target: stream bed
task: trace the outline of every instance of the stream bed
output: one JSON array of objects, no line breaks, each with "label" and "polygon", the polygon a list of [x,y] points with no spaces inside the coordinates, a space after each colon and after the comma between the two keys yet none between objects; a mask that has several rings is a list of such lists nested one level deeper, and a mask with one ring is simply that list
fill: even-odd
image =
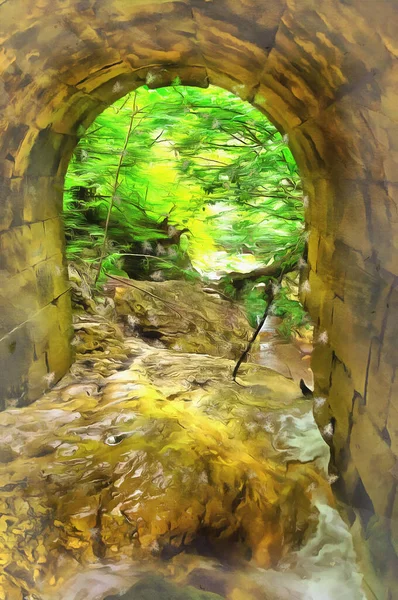
[{"label": "stream bed", "polygon": [[[81,315],[75,318],[76,361],[67,375],[33,404],[19,408],[10,407],[0,415],[0,600],[150,600],[362,600],[361,581],[349,531],[336,509],[328,475],[329,450],[312,417],[312,399],[302,397],[298,382],[256,363],[243,363],[235,382],[231,376],[235,362],[230,358],[190,352],[164,346],[156,338],[149,341],[128,333],[129,320],[124,331],[105,316]],[[172,332],[168,331],[171,345],[175,345]]]}]

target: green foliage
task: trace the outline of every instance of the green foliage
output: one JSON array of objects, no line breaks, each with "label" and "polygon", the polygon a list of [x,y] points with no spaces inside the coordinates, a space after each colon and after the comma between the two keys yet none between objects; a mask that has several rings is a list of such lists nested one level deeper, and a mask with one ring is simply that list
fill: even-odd
[{"label": "green foliage", "polygon": [[265,311],[267,304],[264,293],[264,286],[262,285],[257,287],[248,286],[245,293],[243,295],[244,305],[248,319],[250,324],[254,329],[258,324]]},{"label": "green foliage", "polygon": [[278,331],[283,337],[288,338],[301,327],[309,324],[308,315],[303,308],[300,302],[296,299],[289,298],[289,290],[282,287],[279,292],[275,300],[273,307],[273,314],[276,316],[281,317],[282,322],[278,329]]},{"label": "green foliage", "polygon": [[124,277],[128,277],[128,275],[123,269],[123,262],[122,258],[118,252],[114,254],[108,254],[104,259],[102,264],[104,273],[110,273],[114,275]]},{"label": "green foliage", "polygon": [[[64,207],[68,257],[90,261],[100,269],[102,278],[106,272],[137,278],[168,278],[205,276],[216,271],[220,276],[236,269],[236,265],[254,265],[269,264],[289,255],[292,262],[297,261],[304,247],[302,191],[296,165],[285,140],[264,115],[234,95],[212,86],[205,90],[181,86],[177,80],[172,87],[151,90],[144,86],[103,112],[82,136],[70,164],[65,184]],[[261,290],[250,284],[244,294],[252,323],[262,309]]]}]

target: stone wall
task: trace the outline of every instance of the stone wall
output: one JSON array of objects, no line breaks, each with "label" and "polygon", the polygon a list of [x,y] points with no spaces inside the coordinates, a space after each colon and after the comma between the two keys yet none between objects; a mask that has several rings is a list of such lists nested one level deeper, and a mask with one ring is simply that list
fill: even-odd
[{"label": "stone wall", "polygon": [[66,371],[70,362],[70,306],[63,254],[63,237],[60,216],[64,173],[78,138],[101,110],[144,82],[154,87],[169,84],[177,74],[186,85],[215,84],[235,92],[265,112],[287,136],[300,168],[308,198],[308,276],[311,290],[303,298],[316,323],[319,337],[313,360],[319,398],[316,411],[321,430],[331,422],[335,432],[330,439],[334,468],[342,475],[334,487],[357,539],[357,548],[365,565],[369,598],[392,599],[398,552],[398,412],[395,370],[397,359],[398,131],[397,3],[391,0],[151,0],[18,0],[0,2],[0,191],[1,195],[0,238],[1,282],[0,341],[2,405],[30,402]]}]

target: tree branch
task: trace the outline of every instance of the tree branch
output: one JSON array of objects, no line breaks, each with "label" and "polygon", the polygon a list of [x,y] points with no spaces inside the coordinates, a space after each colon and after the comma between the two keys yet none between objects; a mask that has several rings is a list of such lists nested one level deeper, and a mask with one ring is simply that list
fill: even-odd
[{"label": "tree branch", "polygon": [[[268,316],[271,307],[275,297],[275,295],[278,291],[285,273],[288,272],[289,268],[285,266],[280,269],[276,282],[271,280],[267,284],[265,290],[265,294],[267,305],[263,315],[245,350],[237,362],[233,371],[233,381],[235,381],[240,367],[242,363],[248,355]],[[278,262],[281,264],[282,260]]]},{"label": "tree branch", "polygon": [[123,149],[120,155],[119,163],[118,164],[113,187],[113,191],[108,210],[105,226],[103,244],[102,244],[100,260],[98,266],[95,281],[96,284],[100,275],[102,266],[106,251],[106,245],[109,225],[111,214],[113,207],[115,199],[115,195],[119,184],[118,182],[123,161],[131,133],[133,124],[133,121],[136,114],[136,102],[137,92],[135,92],[134,99],[134,103],[129,125],[124,144]]},{"label": "tree branch", "polygon": [[244,281],[253,281],[262,277],[269,277],[278,278],[282,272],[285,273],[291,272],[297,269],[297,258],[290,265],[288,261],[293,259],[293,255],[288,255],[282,259],[273,263],[270,265],[258,268],[248,273],[234,272],[229,273],[228,276],[233,282]]},{"label": "tree branch", "polygon": [[235,382],[238,374],[239,369],[241,365],[248,355],[254,343],[264,324],[267,317],[274,298],[274,284],[270,281],[267,285],[265,290],[265,294],[267,301],[267,305],[264,314],[250,340],[245,350],[240,357],[235,366],[232,376]]}]

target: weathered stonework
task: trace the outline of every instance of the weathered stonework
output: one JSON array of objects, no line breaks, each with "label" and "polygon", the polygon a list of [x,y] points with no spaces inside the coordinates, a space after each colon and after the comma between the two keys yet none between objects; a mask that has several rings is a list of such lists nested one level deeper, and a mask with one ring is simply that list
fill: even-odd
[{"label": "weathered stonework", "polygon": [[184,84],[204,86],[210,82],[235,92],[265,112],[287,135],[301,171],[309,203],[308,273],[311,290],[304,299],[322,337],[313,358],[318,394],[329,398],[319,417],[320,426],[334,422],[333,461],[341,476],[335,490],[348,511],[361,558],[366,564],[369,598],[389,600],[397,593],[394,573],[398,573],[397,550],[398,411],[397,407],[398,201],[398,71],[397,54],[398,6],[392,0],[172,0],[16,0],[0,3],[0,189],[1,201],[0,224],[0,309],[1,405],[30,402],[46,388],[52,372],[57,380],[71,363],[69,340],[70,309],[63,258],[63,239],[60,221],[63,179],[72,150],[87,126],[109,104],[145,82],[154,87],[166,85],[178,75]]}]

